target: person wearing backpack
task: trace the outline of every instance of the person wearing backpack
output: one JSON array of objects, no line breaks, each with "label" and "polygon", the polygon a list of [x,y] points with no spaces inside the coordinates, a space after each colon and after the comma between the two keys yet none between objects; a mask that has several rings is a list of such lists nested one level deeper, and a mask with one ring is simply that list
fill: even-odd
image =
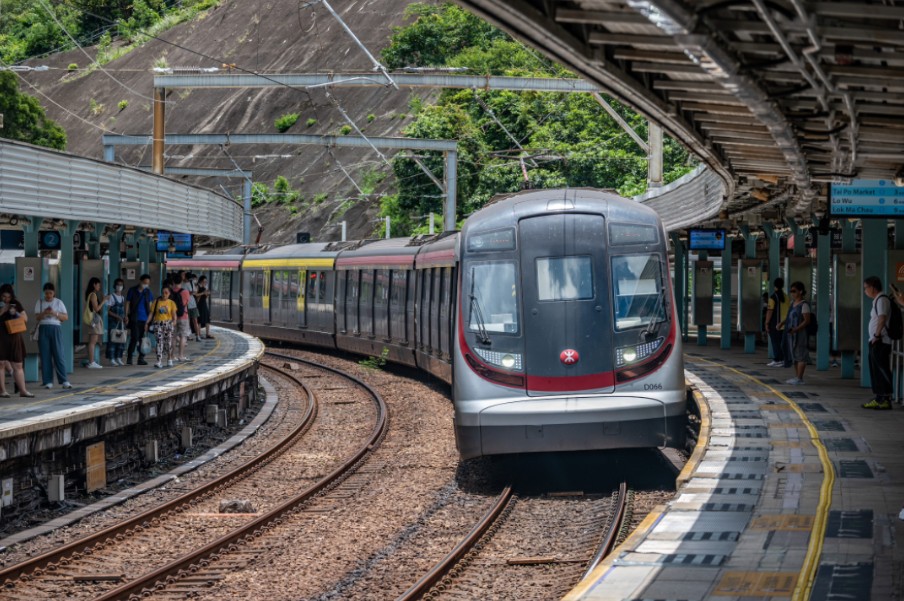
[{"label": "person wearing backpack", "polygon": [[887,327],[892,306],[892,300],[886,295],[881,293],[882,289],[881,280],[876,276],[869,276],[864,281],[864,292],[872,301],[868,331],[869,335],[868,356],[872,391],[876,397],[861,406],[866,409],[887,410],[892,409],[891,401],[892,389],[892,378],[890,364],[892,345],[892,339],[888,334]]},{"label": "person wearing backpack", "polygon": [[765,328],[772,344],[773,361],[766,365],[770,367],[782,367],[785,363],[784,329],[788,311],[790,304],[790,300],[783,291],[784,281],[780,276],[773,281],[774,291],[769,298],[765,318]]},{"label": "person wearing backpack", "polygon": [[805,299],[806,291],[803,283],[798,281],[791,284],[789,291],[792,301],[787,317],[785,328],[789,337],[791,357],[794,363],[796,376],[785,382],[791,385],[800,385],[804,384],[803,376],[809,359],[809,328],[812,317],[812,311],[810,305]]}]

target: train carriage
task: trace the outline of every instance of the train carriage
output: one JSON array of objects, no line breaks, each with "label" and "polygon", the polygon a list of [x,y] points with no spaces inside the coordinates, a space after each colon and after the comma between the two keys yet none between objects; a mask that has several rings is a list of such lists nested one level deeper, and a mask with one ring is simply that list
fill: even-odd
[{"label": "train carriage", "polygon": [[289,245],[246,257],[242,265],[243,331],[262,338],[330,347],[334,347],[335,324],[334,311],[336,273],[334,267],[338,251],[330,248],[327,243]]},{"label": "train carriage", "polygon": [[413,299],[415,292],[414,263],[419,247],[416,240],[402,238],[367,241],[355,248],[344,250],[337,259],[336,343],[338,348],[372,356],[383,356],[390,361],[416,366],[414,351],[414,323]]},{"label": "train carriage", "polygon": [[168,259],[167,264],[167,269],[170,273],[180,270],[190,271],[196,275],[206,275],[208,279],[208,287],[211,293],[209,299],[210,318],[213,325],[235,329],[239,327],[241,322],[241,306],[240,301],[241,279],[241,265],[244,255],[238,254],[226,254],[222,255],[200,255],[186,259]]},{"label": "train carriage", "polygon": [[416,317],[416,357],[418,367],[451,384],[452,380],[452,358],[454,342],[453,327],[458,282],[457,255],[459,233],[447,233],[424,245],[417,254],[415,261],[417,280],[417,292],[415,306]]},{"label": "train carriage", "polygon": [[456,441],[462,458],[509,453],[674,446],[682,446],[686,404],[682,352],[668,270],[667,237],[657,214],[649,208],[605,191],[575,189],[523,192],[498,199],[468,219],[461,233],[451,232],[429,237],[286,246],[241,258],[220,256],[170,262],[169,267],[209,273],[216,299],[215,322],[234,326],[239,307],[242,330],[262,338],[338,348],[417,367],[453,385]]},{"label": "train carriage", "polygon": [[668,274],[667,241],[660,220],[654,211],[613,194],[591,190],[548,190],[513,195],[479,211],[466,222],[460,241],[461,286],[454,371],[455,431],[462,458],[504,453],[667,446],[681,444],[686,403],[681,352]]}]

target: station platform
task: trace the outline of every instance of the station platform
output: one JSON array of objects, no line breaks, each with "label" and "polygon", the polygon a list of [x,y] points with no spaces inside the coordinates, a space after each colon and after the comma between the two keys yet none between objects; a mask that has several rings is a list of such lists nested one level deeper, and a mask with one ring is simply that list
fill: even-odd
[{"label": "station platform", "polygon": [[904,410],[899,404],[891,411],[864,410],[860,405],[872,398],[870,390],[859,386],[859,380],[841,380],[839,367],[821,372],[808,365],[803,385],[784,384],[793,374],[791,369],[767,367],[765,348],[749,355],[739,348],[724,351],[711,341],[708,347],[685,345],[686,372],[704,416],[700,443],[680,476],[675,500],[651,513],[636,532],[565,599],[569,600],[706,600],[805,599],[889,600],[902,598],[902,553],[895,541],[904,540],[904,522],[898,517],[904,503]]},{"label": "station platform", "polygon": [[[0,399],[0,462],[76,444],[177,411],[215,396],[234,387],[256,372],[265,347],[259,340],[240,332],[219,328],[212,328],[213,339],[187,343],[188,362],[181,362],[169,368],[156,369],[150,356],[147,366],[104,367],[98,370],[78,367],[70,374],[71,390],[58,387],[48,390],[35,383],[30,383],[29,389],[36,397]],[[8,382],[8,391],[14,390]]]}]

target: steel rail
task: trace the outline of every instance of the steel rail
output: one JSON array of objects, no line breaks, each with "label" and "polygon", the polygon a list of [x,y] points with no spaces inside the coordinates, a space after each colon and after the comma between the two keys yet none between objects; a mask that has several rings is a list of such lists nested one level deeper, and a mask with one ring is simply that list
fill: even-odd
[{"label": "steel rail", "polygon": [[496,502],[482,518],[462,540],[439,562],[425,575],[395,601],[413,601],[422,597],[448,573],[479,541],[507,507],[512,497],[512,486],[508,485],[502,492]]},{"label": "steel rail", "polygon": [[616,512],[602,541],[597,551],[592,558],[580,580],[587,578],[603,559],[611,553],[619,533],[622,528],[627,506],[628,491],[626,482],[622,482],[619,487],[618,495],[616,505]]},{"label": "steel rail", "polygon": [[110,601],[144,596],[159,590],[219,558],[220,553],[229,553],[242,544],[262,535],[264,531],[279,524],[286,514],[346,477],[355,466],[375,449],[385,436],[388,425],[388,408],[379,393],[361,380],[338,369],[296,357],[267,352],[268,356],[304,363],[337,374],[354,382],[372,395],[378,410],[376,422],[370,437],[349,459],[315,484],[249,523],[161,567],[98,597],[95,601]]},{"label": "steel rail", "polygon": [[260,455],[218,478],[163,504],[110,527],[4,569],[0,570],[0,586],[33,573],[47,569],[55,569],[57,565],[103,544],[107,541],[129,534],[132,529],[145,527],[152,522],[171,513],[179,511],[182,506],[193,504],[205,496],[247,477],[289,448],[297,438],[307,432],[317,415],[317,403],[312,391],[295,377],[271,366],[260,364],[264,367],[274,370],[301,386],[308,396],[306,412],[298,426],[288,435]]}]

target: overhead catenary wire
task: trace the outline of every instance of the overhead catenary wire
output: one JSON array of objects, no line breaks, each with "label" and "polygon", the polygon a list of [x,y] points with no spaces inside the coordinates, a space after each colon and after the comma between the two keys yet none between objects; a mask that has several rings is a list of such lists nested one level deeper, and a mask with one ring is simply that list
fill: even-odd
[{"label": "overhead catenary wire", "polygon": [[124,83],[108,72],[104,68],[101,64],[84,49],[58,18],[53,8],[46,3],[45,0],[37,0],[37,2],[60,29],[72,42],[85,57],[102,72],[113,81],[130,92],[143,99],[154,101],[153,97],[145,95]]}]

